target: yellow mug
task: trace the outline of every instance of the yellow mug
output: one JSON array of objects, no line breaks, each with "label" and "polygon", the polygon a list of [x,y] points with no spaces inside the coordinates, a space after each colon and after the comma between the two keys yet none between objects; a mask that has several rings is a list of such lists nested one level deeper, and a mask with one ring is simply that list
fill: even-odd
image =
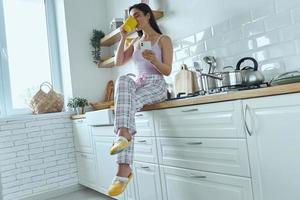
[{"label": "yellow mug", "polygon": [[129,16],[123,23],[123,29],[128,33],[134,31],[135,27],[136,29],[137,23],[137,22],[135,18],[131,16]]}]

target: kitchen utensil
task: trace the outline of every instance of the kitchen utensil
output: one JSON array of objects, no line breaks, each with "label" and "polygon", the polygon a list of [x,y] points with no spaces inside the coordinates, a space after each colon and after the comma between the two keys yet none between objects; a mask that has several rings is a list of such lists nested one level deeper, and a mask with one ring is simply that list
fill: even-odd
[{"label": "kitchen utensil", "polygon": [[217,65],[216,60],[214,56],[205,56],[203,59],[208,65],[209,63],[209,67],[208,74],[213,73]]},{"label": "kitchen utensil", "polygon": [[[240,70],[241,74],[242,81],[242,85],[247,86],[259,85],[263,83],[264,82],[264,78],[263,74],[259,71],[258,70],[258,63],[254,58],[250,57],[244,57],[238,61],[236,68],[236,70]],[[254,66],[253,67],[247,66],[246,66],[241,69],[241,66],[244,61],[248,60],[252,61]]]},{"label": "kitchen utensil", "polygon": [[270,81],[270,85],[280,85],[293,83],[298,82],[300,82],[300,71],[289,71],[291,72],[287,72],[279,75],[275,77]]},{"label": "kitchen utensil", "polygon": [[186,65],[182,63],[180,71],[175,75],[175,88],[176,94],[181,93],[185,93],[186,95],[195,92],[195,88],[193,87],[194,83],[193,77],[194,79],[193,73],[189,70],[188,70]]}]

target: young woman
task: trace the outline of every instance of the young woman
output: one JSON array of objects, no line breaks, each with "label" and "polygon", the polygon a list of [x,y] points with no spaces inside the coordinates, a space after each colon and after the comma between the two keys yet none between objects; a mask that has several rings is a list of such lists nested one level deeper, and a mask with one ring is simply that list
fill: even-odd
[{"label": "young woman", "polygon": [[[125,189],[132,176],[132,170],[130,167],[133,161],[133,139],[136,132],[135,123],[135,113],[147,104],[151,104],[163,101],[167,98],[167,87],[163,75],[168,76],[171,70],[173,51],[171,40],[168,36],[162,34],[156,22],[151,8],[147,4],[142,3],[133,5],[129,9],[130,15],[136,19],[137,23],[136,29],[139,37],[133,40],[125,50],[124,45],[128,34],[122,28],[121,33],[121,40],[118,47],[116,55],[115,64],[118,66],[122,65],[132,58],[139,74],[135,80],[128,76],[120,76],[116,84],[115,103],[115,131],[117,137],[111,149],[111,155],[118,154],[117,162],[118,166],[117,174],[108,190],[108,195],[113,196],[121,194]],[[142,50],[140,46],[142,41],[151,41],[151,50]]]}]

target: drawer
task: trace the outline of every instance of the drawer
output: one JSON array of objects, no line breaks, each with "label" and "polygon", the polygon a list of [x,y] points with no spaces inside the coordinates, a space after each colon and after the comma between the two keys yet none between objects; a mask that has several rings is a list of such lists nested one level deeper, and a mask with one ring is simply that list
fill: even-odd
[{"label": "drawer", "polygon": [[156,163],[156,165],[158,161],[157,154],[156,141],[154,137],[135,137],[134,142],[134,160],[137,161],[145,162]]},{"label": "drawer", "polygon": [[114,127],[112,126],[92,126],[91,131],[92,129],[92,135],[95,136],[110,136],[114,137],[115,135],[114,131]]},{"label": "drawer", "polygon": [[135,116],[136,128],[137,132],[135,136],[138,137],[150,136],[154,136],[154,127],[153,116],[153,112],[151,111],[147,111],[149,112],[137,112]]},{"label": "drawer", "polygon": [[251,182],[250,178],[239,177],[219,174],[200,171],[192,170],[188,170],[184,169],[161,166],[160,169],[161,173],[162,187],[163,192],[164,200],[203,200],[253,200]]},{"label": "drawer", "polygon": [[241,101],[233,101],[229,102],[225,102],[209,104],[168,109],[156,111],[154,116],[155,122],[156,132],[157,136],[178,137],[207,137],[240,138],[245,138],[245,135],[243,131],[243,123],[242,106]]},{"label": "drawer", "polygon": [[158,144],[158,151],[159,163],[165,165],[173,166],[206,171],[223,173],[235,175],[244,176],[250,177],[249,163],[247,149],[246,139],[220,139],[198,138],[160,138],[157,140]]}]

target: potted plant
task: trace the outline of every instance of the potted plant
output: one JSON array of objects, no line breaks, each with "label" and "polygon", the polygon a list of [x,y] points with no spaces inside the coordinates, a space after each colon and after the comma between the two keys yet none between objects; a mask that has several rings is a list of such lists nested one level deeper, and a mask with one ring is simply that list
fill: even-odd
[{"label": "potted plant", "polygon": [[101,61],[101,40],[105,35],[103,31],[99,30],[93,29],[93,34],[90,40],[90,42],[91,46],[95,49],[92,52],[93,58],[93,62],[96,64]]},{"label": "potted plant", "polygon": [[84,110],[85,106],[88,106],[88,100],[86,98],[80,97],[73,97],[75,98],[71,98],[68,103],[67,106],[76,110],[77,114],[84,114],[85,112]]}]

